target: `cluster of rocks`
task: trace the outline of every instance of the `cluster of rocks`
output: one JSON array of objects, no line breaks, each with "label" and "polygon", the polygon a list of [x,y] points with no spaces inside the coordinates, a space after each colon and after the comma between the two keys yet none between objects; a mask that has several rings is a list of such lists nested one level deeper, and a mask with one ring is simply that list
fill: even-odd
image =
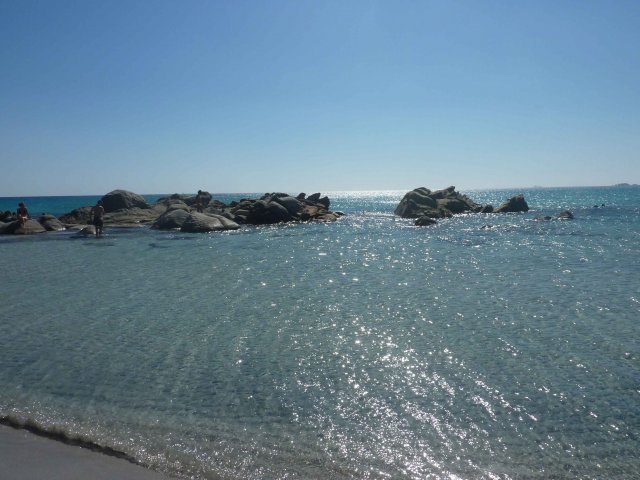
[{"label": "cluster of rocks", "polygon": [[[114,190],[101,198],[105,213],[103,218],[105,226],[125,227],[147,225],[160,230],[178,229],[184,232],[206,232],[239,229],[241,225],[256,225],[311,221],[328,222],[337,220],[342,213],[329,211],[330,203],[329,198],[318,193],[308,196],[302,193],[295,197],[282,193],[268,193],[257,199],[246,199],[228,204],[213,199],[210,193],[201,191],[196,195],[186,195],[176,194],[158,199],[154,204],[150,204],[140,195],[124,190]],[[0,215],[0,233],[15,234],[41,233],[47,231],[75,228],[84,234],[92,234],[94,230],[92,224],[92,206],[84,206],[67,213],[58,218],[44,214],[37,219],[28,219],[23,226],[11,212]]]},{"label": "cluster of rocks", "polygon": [[395,214],[404,218],[416,218],[415,225],[422,226],[435,224],[437,219],[450,217],[456,214],[471,213],[490,213],[527,212],[529,208],[523,195],[519,195],[511,197],[496,209],[491,205],[478,204],[467,196],[455,190],[454,185],[445,189],[432,191],[424,187],[417,188],[407,193],[395,209]]}]

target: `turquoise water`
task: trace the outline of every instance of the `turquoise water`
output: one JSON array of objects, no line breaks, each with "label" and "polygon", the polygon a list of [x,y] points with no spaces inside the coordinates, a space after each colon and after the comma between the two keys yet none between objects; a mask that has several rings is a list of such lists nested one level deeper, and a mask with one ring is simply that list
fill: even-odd
[{"label": "turquoise water", "polygon": [[[185,478],[361,478],[506,479],[589,478],[630,479],[640,477],[640,326],[640,188],[582,188],[524,190],[531,212],[524,214],[458,216],[431,228],[418,228],[391,213],[405,192],[331,192],[332,207],[348,214],[336,223],[242,228],[237,232],[197,235],[141,230],[108,230],[105,239],[74,239],[66,232],[23,238],[0,236],[0,250],[11,266],[0,271],[0,415],[120,450],[152,468]],[[516,191],[465,192],[477,201],[498,204]],[[533,221],[534,217],[553,214],[567,208],[574,212],[575,221]]]}]

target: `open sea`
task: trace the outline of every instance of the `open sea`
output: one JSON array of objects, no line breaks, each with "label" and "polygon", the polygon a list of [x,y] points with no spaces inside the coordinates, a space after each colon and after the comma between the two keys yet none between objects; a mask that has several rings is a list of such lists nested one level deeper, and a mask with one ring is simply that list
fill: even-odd
[{"label": "open sea", "polygon": [[[329,192],[333,209],[347,213],[337,223],[247,227],[231,233],[188,234],[140,229],[106,229],[104,239],[76,239],[69,231],[28,237],[0,236],[0,415],[2,419],[121,451],[148,467],[183,479],[640,479],[640,188],[613,187],[464,191],[475,201],[496,206],[513,194],[523,193],[532,211],[525,214],[479,214],[458,216],[431,227],[419,227],[392,214],[405,192]],[[0,198],[0,210],[13,209],[23,199],[33,216],[43,211],[58,214],[95,202],[97,197]],[[564,209],[572,210],[575,220],[534,221],[534,217],[557,214]],[[213,195],[224,202],[249,195]]]}]

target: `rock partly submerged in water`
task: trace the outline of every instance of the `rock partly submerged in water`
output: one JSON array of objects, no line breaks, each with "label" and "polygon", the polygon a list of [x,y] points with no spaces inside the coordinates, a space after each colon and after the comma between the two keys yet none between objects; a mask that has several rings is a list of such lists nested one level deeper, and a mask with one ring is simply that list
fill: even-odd
[{"label": "rock partly submerged in water", "polygon": [[403,218],[416,218],[416,226],[434,225],[435,221],[427,221],[442,218],[448,218],[454,215],[469,213],[490,213],[525,212],[529,209],[523,195],[517,195],[509,199],[498,208],[494,210],[492,205],[485,205],[477,203],[467,196],[456,191],[454,185],[445,189],[433,191],[424,187],[416,188],[405,195],[396,208],[394,213]]},{"label": "rock partly submerged in water", "polygon": [[454,185],[445,189],[433,191],[424,187],[417,188],[407,193],[400,202],[396,208],[394,213],[403,218],[420,218],[424,217],[433,219],[450,217],[455,214],[470,213],[489,213],[493,211],[492,205],[482,205],[475,202],[467,196],[456,191]]},{"label": "rock partly submerged in water", "polygon": [[511,213],[528,212],[529,208],[523,194],[519,194],[510,198],[502,204],[494,211],[497,213]]}]

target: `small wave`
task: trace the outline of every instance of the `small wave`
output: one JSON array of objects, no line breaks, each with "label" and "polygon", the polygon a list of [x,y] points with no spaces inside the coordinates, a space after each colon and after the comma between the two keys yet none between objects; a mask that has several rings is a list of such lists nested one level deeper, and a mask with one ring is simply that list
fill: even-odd
[{"label": "small wave", "polygon": [[121,451],[105,446],[96,443],[89,439],[78,436],[74,436],[70,435],[62,429],[54,427],[44,427],[30,419],[22,420],[9,416],[2,416],[0,419],[0,425],[4,425],[16,429],[29,431],[30,433],[66,444],[74,446],[78,446],[96,452],[126,460],[137,465],[141,465],[135,458]]}]

